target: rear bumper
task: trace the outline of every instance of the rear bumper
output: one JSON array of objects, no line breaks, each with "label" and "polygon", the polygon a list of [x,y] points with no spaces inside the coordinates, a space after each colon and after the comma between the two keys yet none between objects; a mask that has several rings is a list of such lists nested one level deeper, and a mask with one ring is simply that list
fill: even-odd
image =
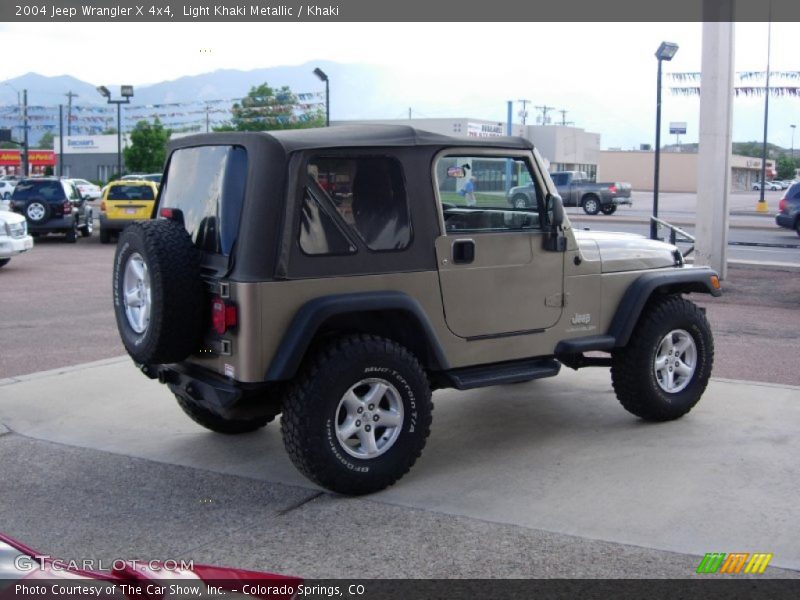
[{"label": "rear bumper", "polygon": [[20,238],[13,238],[6,236],[0,237],[0,259],[6,259],[27,251],[33,248],[33,239],[31,236],[27,235]]},{"label": "rear bumper", "polygon": [[632,199],[629,197],[612,197],[611,202],[615,205],[631,205],[632,207]]},{"label": "rear bumper", "polygon": [[794,217],[788,214],[778,213],[775,218],[777,226],[789,229],[794,229],[795,221],[797,217]]},{"label": "rear bumper", "polygon": [[43,233],[64,231],[68,231],[74,227],[77,216],[75,215],[71,215],[64,217],[59,217],[53,218],[43,223],[36,223],[28,220],[28,231],[30,232]]},{"label": "rear bumper", "polygon": [[101,229],[109,230],[120,231],[138,219],[110,219],[103,213],[101,213],[99,219]]},{"label": "rear bumper", "polygon": [[188,397],[209,410],[227,419],[237,419],[257,417],[262,414],[275,414],[268,402],[280,399],[275,392],[275,384],[258,383],[254,384],[241,383],[201,368],[184,363],[166,365],[139,365],[140,370],[148,377],[167,385],[174,394]]}]

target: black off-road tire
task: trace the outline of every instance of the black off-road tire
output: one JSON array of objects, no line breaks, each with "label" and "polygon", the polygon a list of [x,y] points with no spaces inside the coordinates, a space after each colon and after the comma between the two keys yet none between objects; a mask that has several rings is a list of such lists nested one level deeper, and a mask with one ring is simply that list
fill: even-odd
[{"label": "black off-road tire", "polygon": [[800,218],[796,220],[795,225],[795,230],[798,236],[800,236]]},{"label": "black off-road tire", "polygon": [[[162,364],[182,361],[199,347],[204,331],[204,310],[206,296],[200,275],[200,260],[199,253],[184,227],[174,221],[160,219],[133,223],[122,232],[115,253],[112,284],[115,315],[119,332],[124,346],[134,361],[144,364]],[[151,290],[151,312],[149,322],[142,333],[137,333],[128,321],[123,300],[123,280],[127,261],[135,253],[139,254],[148,268]]]},{"label": "black off-road tire", "polygon": [[[287,391],[284,402],[281,428],[286,449],[294,465],[313,482],[332,491],[349,495],[360,495],[379,491],[393,484],[407,472],[421,454],[430,431],[433,407],[429,381],[418,360],[407,349],[391,340],[371,335],[353,335],[334,339],[311,356]],[[360,458],[352,456],[345,451],[336,434],[337,412],[340,402],[349,389],[361,381],[370,378],[378,378],[393,385],[402,400],[404,416],[399,435],[391,446],[382,454],[373,458]]]},{"label": "black off-road tire", "polygon": [[[713,367],[714,355],[713,338],[709,324],[704,314],[694,303],[679,296],[666,296],[652,299],[644,309],[626,347],[615,350],[612,354],[612,383],[618,399],[625,409],[644,420],[660,422],[677,419],[689,412],[698,402],[706,388]],[[659,385],[654,367],[658,346],[668,333],[677,330],[686,331],[693,339],[696,349],[696,359],[695,370],[685,388],[675,393],[669,393]]]},{"label": "black off-road tire", "polygon": [[614,204],[606,204],[601,207],[601,210],[604,215],[611,215],[615,213],[618,207]]},{"label": "black off-road tire", "polygon": [[589,215],[597,215],[600,209],[600,199],[596,195],[592,194],[588,194],[581,200],[581,205],[585,213]]},{"label": "black off-road tire", "polygon": [[0,259],[0,269],[9,263],[11,259],[9,258],[4,258]]},{"label": "black off-road tire", "polygon": [[191,419],[203,427],[217,433],[232,435],[252,432],[262,428],[272,421],[280,412],[279,406],[273,413],[257,417],[236,419],[228,419],[199,404],[193,399],[177,392],[175,396],[179,406]]},{"label": "black off-road tire", "polygon": [[112,236],[110,230],[101,227],[99,236],[101,244],[110,244]]}]

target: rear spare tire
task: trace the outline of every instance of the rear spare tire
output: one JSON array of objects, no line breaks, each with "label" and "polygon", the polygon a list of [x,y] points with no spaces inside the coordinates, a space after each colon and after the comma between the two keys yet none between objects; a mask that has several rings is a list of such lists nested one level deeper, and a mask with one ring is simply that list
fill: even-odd
[{"label": "rear spare tire", "polygon": [[115,315],[119,333],[126,349],[135,362],[145,364],[161,364],[181,361],[199,347],[203,332],[204,289],[201,281],[199,253],[185,229],[176,222],[162,219],[132,223],[122,232],[115,254],[112,285]]}]

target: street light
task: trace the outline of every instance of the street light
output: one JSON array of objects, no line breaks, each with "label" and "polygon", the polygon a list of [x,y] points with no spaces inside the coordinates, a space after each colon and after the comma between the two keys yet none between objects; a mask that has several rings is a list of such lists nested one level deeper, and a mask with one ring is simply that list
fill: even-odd
[{"label": "street light", "polygon": [[121,152],[122,148],[121,129],[121,104],[130,104],[130,98],[134,96],[133,86],[129,85],[122,85],[120,88],[120,95],[125,99],[112,100],[110,90],[104,86],[99,86],[96,88],[100,95],[106,98],[108,103],[117,105],[117,133],[118,137],[117,168],[117,175],[119,178],[122,174],[122,165]]},{"label": "street light", "polygon": [[321,81],[325,82],[326,94],[326,127],[330,127],[330,115],[329,92],[329,79],[327,75],[319,68],[315,68],[313,72]]},{"label": "street light", "polygon": [[792,124],[791,123],[790,127],[792,131],[791,136],[791,158],[793,162],[793,167],[794,165],[794,136],[796,125]]},{"label": "street light", "polygon": [[[658,61],[657,80],[656,130],[655,149],[653,204],[653,216],[658,218],[658,202],[660,158],[661,107],[662,73],[662,61],[671,61],[678,49],[678,45],[670,42],[662,42],[658,48],[655,54]],[[657,235],[657,224],[655,220],[651,220],[650,227],[650,239],[656,239]]]}]

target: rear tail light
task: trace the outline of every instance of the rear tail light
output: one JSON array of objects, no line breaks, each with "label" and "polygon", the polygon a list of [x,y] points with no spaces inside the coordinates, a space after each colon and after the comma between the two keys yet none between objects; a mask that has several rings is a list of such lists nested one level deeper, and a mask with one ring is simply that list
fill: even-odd
[{"label": "rear tail light", "polygon": [[65,200],[63,203],[62,208],[64,216],[69,216],[72,212],[72,204],[69,200]]},{"label": "rear tail light", "polygon": [[212,327],[217,334],[222,335],[228,330],[233,328],[237,325],[238,317],[238,312],[235,305],[226,303],[221,297],[214,297],[212,300]]},{"label": "rear tail light", "polygon": [[614,184],[613,184],[609,186],[609,190],[612,194],[616,194],[618,190],[617,191],[617,186]]},{"label": "rear tail light", "polygon": [[103,212],[107,212],[106,203],[105,201],[101,201],[100,207],[100,211]]},{"label": "rear tail light", "polygon": [[780,198],[779,204],[778,206],[780,211],[783,212],[786,210],[787,200],[785,197],[781,199]]}]

